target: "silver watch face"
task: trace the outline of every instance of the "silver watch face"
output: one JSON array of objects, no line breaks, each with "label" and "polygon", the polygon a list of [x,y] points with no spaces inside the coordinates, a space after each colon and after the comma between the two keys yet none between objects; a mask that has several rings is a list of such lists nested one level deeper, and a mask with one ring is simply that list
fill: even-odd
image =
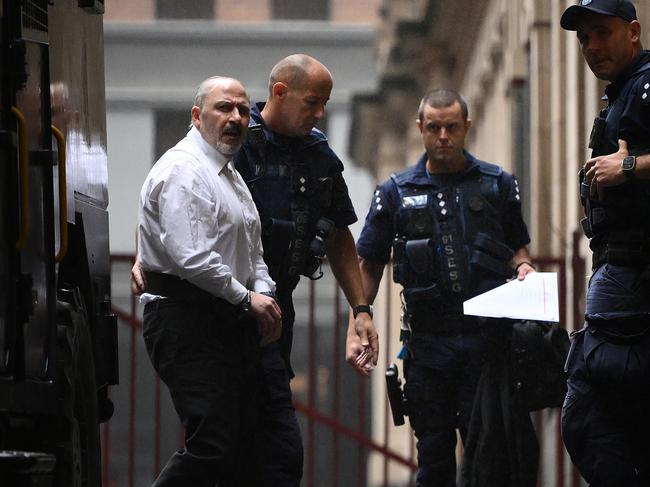
[{"label": "silver watch face", "polygon": [[630,171],[634,170],[635,166],[636,160],[634,156],[628,156],[623,159],[622,163],[622,167],[623,171]]}]

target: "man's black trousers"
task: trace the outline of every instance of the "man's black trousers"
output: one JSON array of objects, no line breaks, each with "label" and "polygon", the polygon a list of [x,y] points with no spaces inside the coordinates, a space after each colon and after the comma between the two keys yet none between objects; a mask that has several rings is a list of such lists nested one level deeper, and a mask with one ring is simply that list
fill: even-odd
[{"label": "man's black trousers", "polygon": [[186,430],[184,448],[173,454],[153,484],[154,487],[226,487],[260,485],[260,472],[256,465],[245,461],[255,455],[251,450],[261,408],[263,381],[260,363],[259,335],[253,321],[238,319],[234,306],[218,301],[201,301],[189,302],[168,298],[150,302],[145,306],[143,332],[145,343],[154,368],[169,389],[175,408]]}]

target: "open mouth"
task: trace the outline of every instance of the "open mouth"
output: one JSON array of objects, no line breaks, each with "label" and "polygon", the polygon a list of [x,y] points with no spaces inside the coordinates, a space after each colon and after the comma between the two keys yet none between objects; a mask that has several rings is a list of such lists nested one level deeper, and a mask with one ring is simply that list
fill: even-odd
[{"label": "open mouth", "polygon": [[242,132],[241,128],[239,126],[235,125],[229,125],[224,128],[223,132],[223,136],[234,137],[240,137]]}]

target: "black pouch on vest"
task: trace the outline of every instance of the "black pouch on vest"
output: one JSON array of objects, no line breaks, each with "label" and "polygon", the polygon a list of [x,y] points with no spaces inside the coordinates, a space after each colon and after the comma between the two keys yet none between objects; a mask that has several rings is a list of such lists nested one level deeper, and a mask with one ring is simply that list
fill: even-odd
[{"label": "black pouch on vest", "polygon": [[403,291],[403,296],[408,308],[428,302],[430,303],[440,298],[441,294],[437,284],[433,284],[425,287],[405,288]]},{"label": "black pouch on vest", "polygon": [[475,249],[472,254],[470,262],[472,266],[476,266],[502,277],[509,277],[513,275],[513,269],[505,262],[495,258],[477,249]]},{"label": "black pouch on vest", "polygon": [[505,262],[509,262],[514,255],[513,250],[508,246],[484,233],[480,232],[476,235],[475,246],[480,249]]},{"label": "black pouch on vest", "polygon": [[595,118],[590,135],[588,148],[593,149],[599,144],[603,137],[606,125],[606,119],[607,109],[602,109],[599,116]]},{"label": "black pouch on vest", "polygon": [[430,271],[430,265],[432,261],[433,253],[432,254],[433,242],[431,239],[420,239],[418,240],[410,240],[406,242],[405,249],[406,258],[412,271],[416,273],[425,273]]}]

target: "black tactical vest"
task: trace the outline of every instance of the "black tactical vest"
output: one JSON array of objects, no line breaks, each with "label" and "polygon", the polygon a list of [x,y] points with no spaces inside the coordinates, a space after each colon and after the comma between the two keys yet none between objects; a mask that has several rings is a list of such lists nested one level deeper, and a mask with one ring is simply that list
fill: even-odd
[{"label": "black tactical vest", "polygon": [[[272,277],[276,282],[287,284],[286,288],[293,289],[302,275],[312,278],[319,278],[323,273],[317,274],[325,249],[325,241],[334,228],[334,223],[322,215],[332,204],[332,175],[336,168],[333,160],[321,151],[304,151],[298,147],[294,150],[277,146],[267,141],[260,126],[250,126],[250,144],[244,147],[249,161],[255,161],[255,175],[246,181],[258,209],[262,223],[262,242],[264,249],[264,257]],[[306,152],[310,155],[309,160],[300,158]]]},{"label": "black tactical vest", "polygon": [[395,216],[396,233],[393,244],[394,280],[404,287],[404,298],[409,308],[448,303],[456,310],[462,301],[504,282],[513,272],[509,264],[514,252],[505,244],[500,212],[502,204],[498,184],[502,171],[500,167],[480,161],[477,168],[439,188],[432,185],[420,185],[410,182],[409,169],[391,176],[397,187],[400,199],[400,206]]}]

